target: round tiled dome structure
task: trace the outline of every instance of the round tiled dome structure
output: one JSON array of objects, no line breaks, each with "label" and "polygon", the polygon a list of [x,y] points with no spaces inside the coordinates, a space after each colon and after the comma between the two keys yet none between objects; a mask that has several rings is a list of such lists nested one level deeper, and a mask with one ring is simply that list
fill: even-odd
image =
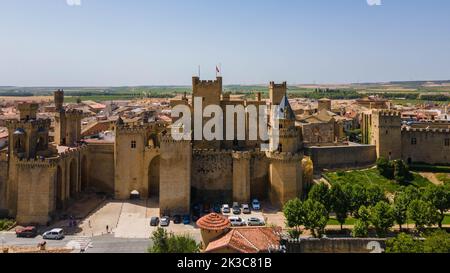
[{"label": "round tiled dome structure", "polygon": [[231,224],[228,218],[225,217],[216,213],[212,213],[200,218],[197,222],[197,226],[201,228],[201,229],[208,230],[217,231],[226,229],[231,227]]}]

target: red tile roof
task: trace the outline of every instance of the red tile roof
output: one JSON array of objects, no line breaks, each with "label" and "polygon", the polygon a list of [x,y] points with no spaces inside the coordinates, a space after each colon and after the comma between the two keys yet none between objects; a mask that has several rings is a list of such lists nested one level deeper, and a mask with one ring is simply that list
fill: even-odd
[{"label": "red tile roof", "polygon": [[230,248],[240,253],[259,253],[268,252],[269,247],[274,246],[279,246],[280,239],[278,234],[278,230],[274,228],[263,227],[261,228],[237,228],[233,229],[224,236],[210,243],[205,251],[206,252],[217,252],[225,248]]},{"label": "red tile roof", "polygon": [[218,231],[216,230],[223,230],[231,227],[231,223],[230,223],[229,219],[221,215],[215,213],[211,213],[201,218],[197,221],[197,226],[201,228],[201,229]]}]

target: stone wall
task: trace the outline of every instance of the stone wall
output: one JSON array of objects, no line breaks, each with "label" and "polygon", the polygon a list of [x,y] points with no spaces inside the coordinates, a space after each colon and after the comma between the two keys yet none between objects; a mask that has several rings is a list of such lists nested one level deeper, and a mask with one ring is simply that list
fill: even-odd
[{"label": "stone wall", "polygon": [[[450,130],[436,129],[406,129],[405,127],[402,131],[402,159],[408,162],[416,162],[432,164],[450,164]],[[449,145],[446,146],[446,139]]]},{"label": "stone wall", "polygon": [[340,146],[318,147],[312,147],[306,148],[306,153],[310,156],[314,166],[314,171],[319,174],[323,169],[332,170],[358,168],[370,166],[375,164],[377,159],[376,148],[374,145],[351,145],[349,146]]},{"label": "stone wall", "polygon": [[88,146],[88,153],[87,157],[88,163],[88,179],[89,187],[93,188],[98,191],[113,194],[114,192],[114,175],[115,171],[114,164],[114,143],[102,143],[96,144],[91,142]]},{"label": "stone wall", "polygon": [[6,156],[6,153],[1,153],[0,156],[0,210],[2,209],[6,209],[7,206],[6,201],[6,186],[8,178],[7,173],[8,175],[8,164]]},{"label": "stone wall", "polygon": [[193,202],[207,202],[214,203],[222,200],[225,202],[232,202],[233,176],[233,160],[231,151],[196,150],[194,150],[192,157],[192,180]]},{"label": "stone wall", "polygon": [[378,253],[383,252],[386,248],[386,240],[377,238],[376,239],[368,238],[329,238],[317,239],[309,238],[307,239],[302,239],[298,241],[289,241],[286,243],[287,253],[373,253],[371,252]]}]

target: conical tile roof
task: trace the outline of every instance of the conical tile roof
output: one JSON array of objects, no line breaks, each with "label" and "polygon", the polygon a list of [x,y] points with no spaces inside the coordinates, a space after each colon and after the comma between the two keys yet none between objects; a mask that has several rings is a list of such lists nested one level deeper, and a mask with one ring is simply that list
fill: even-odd
[{"label": "conical tile roof", "polygon": [[218,231],[219,230],[223,230],[231,227],[231,224],[228,218],[225,217],[216,213],[212,213],[200,218],[197,222],[197,226],[201,228],[201,229]]}]

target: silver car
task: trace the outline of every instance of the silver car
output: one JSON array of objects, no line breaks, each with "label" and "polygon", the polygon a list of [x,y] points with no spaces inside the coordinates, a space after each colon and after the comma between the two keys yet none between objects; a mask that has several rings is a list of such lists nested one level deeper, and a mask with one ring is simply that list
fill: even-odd
[{"label": "silver car", "polygon": [[64,233],[63,229],[58,228],[56,229],[55,229],[48,231],[43,234],[43,239],[54,240],[62,240],[64,237]]},{"label": "silver car", "polygon": [[170,217],[166,216],[165,216],[161,218],[160,222],[160,226],[163,227],[168,227],[170,224]]},{"label": "silver car", "polygon": [[252,217],[247,220],[247,224],[250,226],[265,226],[265,224],[264,220],[254,217]]}]

